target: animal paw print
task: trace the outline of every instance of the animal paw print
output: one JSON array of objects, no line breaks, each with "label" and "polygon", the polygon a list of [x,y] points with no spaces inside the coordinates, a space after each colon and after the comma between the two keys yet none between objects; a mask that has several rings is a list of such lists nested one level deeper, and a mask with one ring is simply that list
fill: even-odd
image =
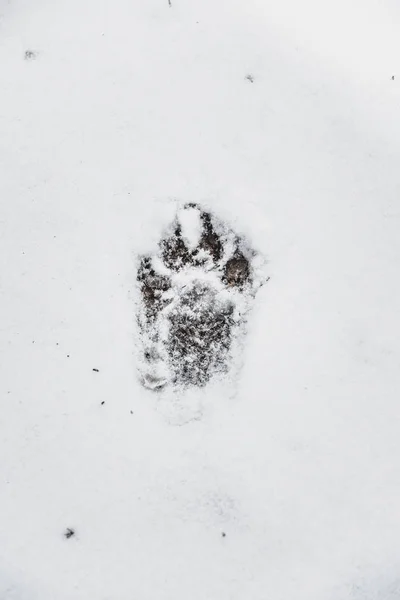
[{"label": "animal paw print", "polygon": [[144,358],[141,362],[141,379],[144,386],[156,390],[168,385],[181,386],[204,386],[216,373],[226,373],[229,369],[230,355],[233,340],[241,329],[252,298],[260,283],[255,275],[254,262],[256,255],[243,238],[235,234],[226,224],[196,204],[186,204],[178,212],[169,230],[161,240],[156,253],[141,257],[137,275],[140,292],[138,319]]}]

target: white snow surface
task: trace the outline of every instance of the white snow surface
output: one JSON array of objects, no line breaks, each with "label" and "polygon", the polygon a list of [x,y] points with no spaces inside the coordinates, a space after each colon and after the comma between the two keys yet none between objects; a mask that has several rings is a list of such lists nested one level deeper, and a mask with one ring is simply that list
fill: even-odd
[{"label": "white snow surface", "polygon": [[[399,151],[400,129],[400,5],[394,0],[303,0],[170,0],[86,0],[0,0],[0,292],[1,304],[0,387],[2,406],[0,425],[0,596],[1,600],[396,600],[400,597],[400,409],[400,200]],[[268,261],[269,282],[258,291],[249,321],[241,369],[228,385],[216,384],[174,400],[161,410],[157,394],[143,389],[136,375],[135,338],[136,256],[152,248],[174,216],[178,202],[199,202],[234,225]],[[197,403],[196,419],[172,420],[175,400],[182,407]],[[77,532],[68,540],[63,535],[68,526]]]},{"label": "white snow surface", "polygon": [[180,210],[178,216],[179,222],[181,226],[182,232],[182,236],[188,248],[192,250],[197,246],[200,240],[202,228],[201,227],[200,212],[195,208],[188,208],[185,210]]}]

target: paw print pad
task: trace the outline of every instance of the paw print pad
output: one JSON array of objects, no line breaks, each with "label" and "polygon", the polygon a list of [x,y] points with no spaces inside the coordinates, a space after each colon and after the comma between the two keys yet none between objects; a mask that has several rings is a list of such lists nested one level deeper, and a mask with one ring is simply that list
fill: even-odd
[{"label": "paw print pad", "polygon": [[229,371],[233,343],[243,331],[243,326],[255,292],[262,283],[257,273],[257,256],[243,237],[239,236],[227,225],[209,212],[194,204],[187,204],[179,210],[173,223],[160,241],[156,253],[140,257],[137,276],[140,293],[138,319],[142,350],[140,373],[142,383],[145,387],[156,390],[169,386],[204,386],[212,377]]}]

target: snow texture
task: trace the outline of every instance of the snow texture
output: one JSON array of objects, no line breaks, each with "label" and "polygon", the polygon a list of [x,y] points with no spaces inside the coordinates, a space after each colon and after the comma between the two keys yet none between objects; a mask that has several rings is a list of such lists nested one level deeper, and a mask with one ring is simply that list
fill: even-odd
[{"label": "snow texture", "polygon": [[[400,199],[400,6],[397,0],[179,0],[76,0],[0,0],[0,600],[399,600],[400,483]],[[136,318],[142,295],[137,276],[137,256],[157,254],[158,244],[185,203],[197,204],[256,250],[250,268],[262,270],[265,257],[270,280],[250,298],[245,337],[226,355],[228,371],[212,376],[204,386],[167,384],[159,394],[144,387],[136,371],[142,348]],[[236,291],[224,288],[220,272],[193,270],[206,287],[209,304]],[[171,276],[175,290],[194,280],[193,271],[185,267]],[[197,248],[198,232],[193,221],[185,229],[186,243]],[[167,278],[171,270],[159,256],[153,268]],[[235,302],[248,301],[238,291]]]},{"label": "snow texture", "polygon": [[194,250],[199,244],[202,232],[202,225],[199,211],[196,207],[186,206],[179,213],[178,220],[181,227],[181,235],[186,245],[189,250]]}]

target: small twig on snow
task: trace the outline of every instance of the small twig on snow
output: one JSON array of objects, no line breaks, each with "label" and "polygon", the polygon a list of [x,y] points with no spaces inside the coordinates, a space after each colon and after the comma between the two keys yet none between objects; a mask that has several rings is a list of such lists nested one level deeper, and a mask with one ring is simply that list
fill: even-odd
[{"label": "small twig on snow", "polygon": [[64,534],[64,536],[68,539],[69,539],[75,535],[75,533],[74,529],[70,528],[67,528]]}]

